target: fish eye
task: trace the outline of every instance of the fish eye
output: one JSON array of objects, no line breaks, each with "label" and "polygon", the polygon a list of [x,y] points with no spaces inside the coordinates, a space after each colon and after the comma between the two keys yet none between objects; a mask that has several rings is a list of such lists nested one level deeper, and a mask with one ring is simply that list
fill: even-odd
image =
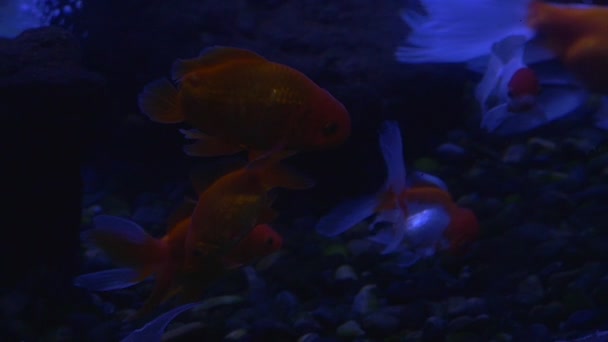
[{"label": "fish eye", "polygon": [[323,128],[323,134],[326,136],[330,136],[335,134],[338,130],[338,124],[334,122],[333,122],[326,124]]},{"label": "fish eye", "polygon": [[274,239],[271,237],[270,237],[266,240],[266,244],[270,246],[273,245],[274,245]]},{"label": "fish eye", "polygon": [[507,95],[510,99],[511,98],[513,97],[513,93],[510,89],[507,93]]},{"label": "fish eye", "polygon": [[192,256],[197,257],[201,257],[203,254],[201,250],[197,248],[192,251]]}]

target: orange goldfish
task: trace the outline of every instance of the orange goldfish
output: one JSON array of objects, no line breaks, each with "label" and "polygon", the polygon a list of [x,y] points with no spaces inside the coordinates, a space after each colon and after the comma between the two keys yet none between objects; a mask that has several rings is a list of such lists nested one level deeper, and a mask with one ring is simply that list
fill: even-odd
[{"label": "orange goldfish", "polygon": [[406,172],[402,154],[401,137],[398,125],[394,122],[386,122],[383,127],[380,137],[380,144],[387,167],[388,175],[385,185],[378,193],[355,200],[348,201],[340,205],[319,221],[316,228],[319,233],[326,236],[336,236],[374,215],[375,219],[370,225],[370,229],[375,229],[378,223],[385,222],[391,223],[391,227],[381,231],[370,239],[386,246],[383,253],[399,253],[408,255],[408,260],[402,263],[409,265],[420,256],[432,254],[438,247],[458,250],[476,237],[478,229],[476,220],[472,212],[457,206],[441,181],[432,177],[415,175],[427,184],[415,185],[406,183]]},{"label": "orange goldfish", "polygon": [[266,151],[280,146],[288,150],[305,150],[331,147],[343,143],[350,134],[350,117],[345,107],[328,92],[317,85],[302,73],[287,66],[270,61],[251,51],[237,48],[216,46],[206,49],[197,58],[175,61],[172,70],[172,79],[178,84],[177,88],[165,78],[148,84],[139,95],[139,108],[153,121],[164,123],[177,123],[185,121],[197,129],[183,132],[187,138],[196,139],[195,143],[184,147],[187,154],[197,156],[211,156],[232,154],[245,149],[249,151]]},{"label": "orange goldfish", "polygon": [[83,232],[83,239],[99,247],[115,262],[126,268],[122,268],[85,274],[75,278],[75,285],[97,291],[105,291],[123,288],[133,285],[151,276],[155,276],[155,284],[151,294],[138,312],[128,319],[135,319],[149,313],[160,304],[178,294],[182,296],[181,300],[186,302],[198,300],[206,285],[229,270],[279,250],[282,245],[282,237],[267,225],[258,225],[242,240],[223,255],[212,255],[194,267],[185,267],[185,239],[191,224],[191,218],[185,218],[173,225],[164,237],[157,239],[149,235],[137,224],[124,218],[101,215],[94,218],[94,229]]},{"label": "orange goldfish", "polygon": [[220,251],[228,248],[248,234],[256,225],[271,222],[277,215],[271,207],[273,197],[268,193],[273,189],[279,187],[291,189],[306,189],[313,185],[312,180],[297,174],[279,162],[286,154],[270,152],[234,171],[228,173],[220,178],[200,193],[198,201],[192,215],[192,223],[186,239],[186,251],[188,263],[198,265],[198,258],[203,258],[212,251]]},{"label": "orange goldfish", "polygon": [[561,5],[551,4],[539,1],[533,1],[530,6],[528,18],[528,24],[553,53],[593,91],[608,94],[608,7],[588,5]]}]

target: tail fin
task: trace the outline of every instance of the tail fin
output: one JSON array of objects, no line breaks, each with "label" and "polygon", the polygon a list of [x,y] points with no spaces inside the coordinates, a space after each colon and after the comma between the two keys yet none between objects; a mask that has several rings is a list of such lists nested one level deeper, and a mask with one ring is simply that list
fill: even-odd
[{"label": "tail fin", "polygon": [[177,123],[181,122],[185,119],[179,110],[178,101],[178,93],[175,87],[166,79],[161,79],[152,82],[146,85],[138,97],[138,104],[141,111],[153,121],[164,123]]},{"label": "tail fin", "polygon": [[401,193],[406,188],[406,169],[403,157],[402,139],[398,123],[394,121],[387,121],[382,124],[380,135],[379,142],[383,157],[385,161],[387,169],[387,177],[386,186],[395,193]]},{"label": "tail fin", "polygon": [[121,268],[117,269],[113,269],[84,274],[76,277],[73,282],[75,286],[87,289],[91,291],[109,291],[126,288],[136,284],[144,280],[140,273],[130,268]]},{"label": "tail fin", "polygon": [[341,204],[325,216],[321,218],[316,227],[318,233],[325,236],[336,236],[348,230],[354,226],[377,212],[382,203],[384,197],[381,196],[384,192],[389,190],[393,193],[399,193],[406,189],[406,171],[403,156],[402,141],[399,127],[396,121],[385,121],[382,126],[380,132],[379,144],[387,167],[387,178],[385,188],[381,190],[380,194],[377,194],[356,199],[349,200]]},{"label": "tail fin", "polygon": [[493,108],[484,114],[481,125],[481,128],[493,134],[501,136],[507,136],[522,133],[533,129],[549,122],[548,121],[544,110],[538,106],[533,107],[532,109],[526,112],[522,112],[515,115],[509,111],[507,104],[503,104]]},{"label": "tail fin", "polygon": [[104,215],[100,215],[93,218],[95,228],[82,232],[81,237],[85,243],[90,243],[102,249],[114,262],[123,266],[139,270],[148,273],[151,271],[145,269],[153,265],[158,264],[166,260],[166,252],[164,243],[160,240],[156,239],[149,235],[137,224],[129,220],[119,217]]},{"label": "tail fin", "polygon": [[336,236],[346,231],[375,213],[376,209],[379,204],[378,196],[372,196],[346,201],[335,208],[331,212],[320,219],[316,226],[316,229],[319,234],[330,237]]},{"label": "tail fin", "polygon": [[165,329],[170,322],[182,313],[201,303],[195,302],[197,303],[188,303],[175,308],[157,317],[140,328],[135,330],[125,337],[121,342],[148,341],[161,341]]},{"label": "tail fin", "polygon": [[420,0],[426,12],[426,16],[407,8],[401,13],[401,18],[411,29],[406,45],[398,48],[395,54],[397,60],[404,63],[425,63],[442,62],[447,63],[464,62],[490,53],[492,44],[508,35],[520,34],[530,38],[535,34],[526,24],[526,18],[529,4],[532,0],[513,0],[509,1],[495,0]]}]

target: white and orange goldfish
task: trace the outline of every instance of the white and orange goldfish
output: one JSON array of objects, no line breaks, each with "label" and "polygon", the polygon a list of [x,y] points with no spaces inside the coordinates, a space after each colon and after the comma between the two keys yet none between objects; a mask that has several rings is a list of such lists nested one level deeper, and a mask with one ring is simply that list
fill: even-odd
[{"label": "white and orange goldfish", "polygon": [[395,54],[397,60],[404,63],[451,63],[470,62],[477,59],[484,59],[486,64],[494,44],[510,36],[521,36],[526,42],[523,60],[527,64],[550,58],[558,58],[568,70],[576,75],[591,91],[608,94],[608,32],[608,7],[584,4],[556,4],[535,0],[514,0],[510,1],[494,0],[421,0],[426,16],[411,9],[403,10],[402,19],[411,29],[405,45],[398,48]]},{"label": "white and orange goldfish", "polygon": [[556,81],[554,70],[552,73],[538,72],[532,67],[525,64],[523,60],[523,52],[525,41],[525,36],[510,36],[494,44],[492,48],[492,53],[483,77],[476,88],[476,97],[482,110],[481,128],[491,133],[501,135],[509,135],[525,132],[566,116],[574,114],[586,103],[588,96],[587,92],[571,80],[567,80],[567,75],[560,75],[561,81]]},{"label": "white and orange goldfish", "polygon": [[[398,61],[406,63],[467,63],[471,70],[484,74],[475,91],[482,112],[481,128],[497,135],[507,135],[525,132],[569,115],[586,114],[589,93],[585,90],[604,92],[608,89],[608,79],[601,79],[608,67],[604,42],[608,40],[608,30],[604,27],[608,19],[608,7],[575,4],[559,5],[530,0],[501,1],[497,0],[441,1],[432,0],[421,0],[426,16],[407,8],[402,14],[402,18],[411,29],[405,45],[398,48],[395,55]],[[564,71],[540,72],[538,64],[556,59],[562,63]],[[603,82],[607,88],[602,90]]]},{"label": "white and orange goldfish", "polygon": [[[436,184],[425,182],[420,185],[406,179],[406,170],[402,154],[402,142],[399,128],[397,122],[385,122],[380,133],[380,145],[387,167],[388,177],[383,187],[377,193],[343,203],[321,218],[316,227],[317,232],[325,236],[337,236],[370,217],[375,217],[369,226],[372,232],[369,239],[384,246],[382,253],[387,254],[392,253],[400,255],[400,265],[409,266],[421,257],[429,256],[439,249],[449,249],[456,252],[477,237],[478,229],[477,221],[472,211],[457,206],[452,199],[442,182]],[[388,223],[388,228],[381,228],[387,224],[380,223]]]}]

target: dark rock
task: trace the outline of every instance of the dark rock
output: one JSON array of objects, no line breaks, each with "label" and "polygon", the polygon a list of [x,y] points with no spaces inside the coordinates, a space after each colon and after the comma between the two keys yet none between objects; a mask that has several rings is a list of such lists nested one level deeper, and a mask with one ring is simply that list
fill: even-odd
[{"label": "dark rock", "polygon": [[562,295],[561,301],[564,305],[567,311],[570,312],[593,308],[594,304],[591,297],[591,293],[577,288],[568,288],[563,290]]},{"label": "dark rock", "polygon": [[541,258],[544,260],[550,259],[554,259],[558,257],[560,252],[567,247],[569,243],[568,239],[562,238],[551,240],[539,244],[533,252],[533,256],[537,258]]},{"label": "dark rock", "polygon": [[572,199],[577,202],[590,201],[596,200],[599,201],[605,201],[608,197],[608,185],[600,184],[598,185],[591,186],[581,191],[576,193],[572,195]]},{"label": "dark rock", "polygon": [[544,305],[538,305],[532,308],[529,313],[529,321],[533,323],[542,323],[551,327],[556,327],[561,320],[565,318],[566,312],[564,305],[559,302],[555,301]]},{"label": "dark rock", "polygon": [[518,302],[524,304],[533,304],[538,302],[543,299],[544,295],[544,288],[541,281],[538,277],[533,275],[528,277],[519,284],[518,294],[513,297]]},{"label": "dark rock", "polygon": [[87,336],[86,340],[93,342],[98,342],[118,340],[117,335],[119,334],[121,323],[117,321],[107,321],[96,326],[92,329],[87,332]]},{"label": "dark rock", "polygon": [[599,283],[593,292],[593,297],[596,303],[601,306],[605,306],[608,305],[608,276],[605,276],[600,279]]},{"label": "dark rock", "polygon": [[272,341],[291,340],[296,336],[294,331],[290,327],[283,323],[269,318],[263,318],[253,323],[250,332],[253,339],[258,340]]},{"label": "dark rock", "polygon": [[43,305],[43,311],[28,313],[40,316],[27,318],[38,325],[55,328],[69,307],[72,294],[72,280],[79,263],[82,186],[80,167],[92,143],[102,132],[99,125],[105,106],[104,80],[100,76],[85,69],[81,64],[79,42],[71,33],[56,27],[27,30],[13,40],[0,39],[0,116],[2,120],[1,145],[11,147],[3,149],[1,183],[4,195],[3,218],[12,223],[9,228],[11,237],[0,244],[0,257],[2,268],[11,277],[4,277],[0,287],[4,288],[16,286],[35,295]]},{"label": "dark rock", "polygon": [[274,303],[274,307],[276,314],[280,317],[290,317],[295,314],[299,306],[299,302],[297,297],[292,293],[288,291],[281,291],[275,296]]},{"label": "dark rock", "polygon": [[453,297],[448,300],[447,307],[447,311],[448,315],[454,316],[467,315],[476,315],[480,314],[485,313],[487,309],[485,300],[475,297],[471,298],[457,297]]},{"label": "dark rock", "polygon": [[571,314],[567,319],[560,327],[563,331],[564,330],[587,329],[592,327],[598,318],[598,312],[595,310],[580,310]]},{"label": "dark rock", "polygon": [[391,334],[397,331],[400,327],[400,323],[398,318],[394,316],[387,313],[381,312],[375,312],[363,317],[361,324],[364,330],[373,336],[386,336]]},{"label": "dark rock", "polygon": [[312,317],[307,316],[300,317],[294,322],[293,327],[299,334],[304,334],[316,332],[320,332],[322,328],[320,324]]},{"label": "dark rock", "polygon": [[542,324],[533,324],[525,328],[521,333],[515,335],[515,340],[519,341],[542,342],[547,342],[552,341],[551,336],[551,331],[547,327]]},{"label": "dark rock", "polygon": [[400,306],[386,307],[379,310],[385,313],[396,317],[400,320],[402,328],[413,329],[420,329],[423,325],[429,314],[429,304],[423,301],[414,301],[408,305]]},{"label": "dark rock", "polygon": [[475,321],[473,317],[469,316],[460,316],[453,319],[448,323],[447,327],[448,331],[455,331],[466,330],[470,329],[473,325]]},{"label": "dark rock", "polygon": [[315,319],[324,326],[334,328],[342,321],[342,317],[333,309],[328,306],[321,306],[313,311],[312,314]]},{"label": "dark rock", "polygon": [[424,325],[422,331],[422,337],[423,341],[435,341],[440,340],[443,335],[444,335],[447,324],[445,320],[439,317],[435,316],[430,316],[427,320]]}]

